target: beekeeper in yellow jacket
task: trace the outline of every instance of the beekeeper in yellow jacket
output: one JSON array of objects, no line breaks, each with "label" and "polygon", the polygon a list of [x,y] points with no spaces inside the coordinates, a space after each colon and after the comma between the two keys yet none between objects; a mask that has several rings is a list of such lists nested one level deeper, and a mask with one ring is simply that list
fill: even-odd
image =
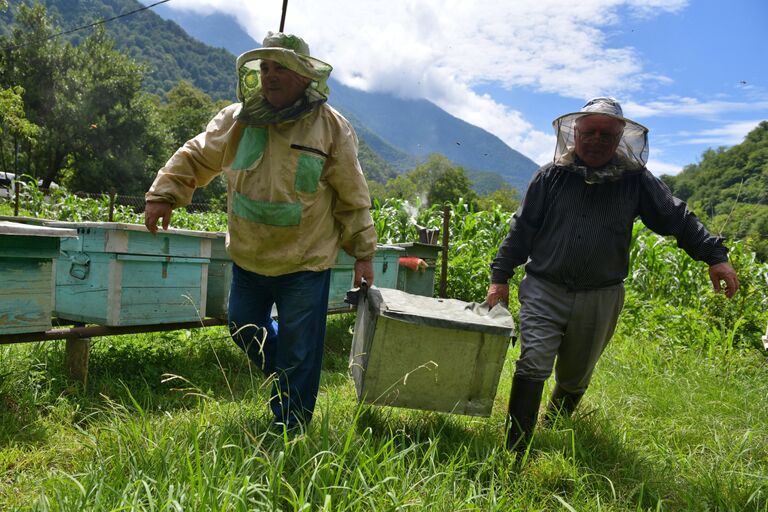
[{"label": "beekeeper in yellow jacket", "polygon": [[[228,182],[228,218],[227,249],[234,262],[229,305],[229,326],[234,340],[266,374],[276,376],[271,405],[277,427],[292,429],[310,422],[319,387],[331,269],[340,247],[356,259],[354,282],[358,286],[363,278],[373,283],[372,259],[377,244],[371,215],[369,191],[357,158],[357,137],[349,122],[326,103],[329,92],[327,82],[332,66],[310,56],[309,46],[298,36],[269,32],[261,47],[238,56],[236,64],[238,76],[237,95],[239,102],[221,110],[202,133],[184,144],[159,172],[146,197],[145,225],[154,234],[160,220],[167,230],[173,208],[189,205],[195,188],[204,186],[223,171]],[[273,304],[278,308],[279,328],[271,316]]]}]

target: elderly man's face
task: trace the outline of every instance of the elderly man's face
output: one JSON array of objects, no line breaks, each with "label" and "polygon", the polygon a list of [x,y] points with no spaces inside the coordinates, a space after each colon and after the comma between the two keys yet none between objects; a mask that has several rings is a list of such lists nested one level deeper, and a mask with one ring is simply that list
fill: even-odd
[{"label": "elderly man's face", "polygon": [[297,73],[286,68],[277,62],[269,60],[262,60],[260,63],[260,71],[262,86],[262,94],[273,107],[280,109],[290,106],[301,97],[311,80]]},{"label": "elderly man's face", "polygon": [[620,141],[624,126],[621,121],[612,117],[595,114],[576,119],[575,150],[579,158],[590,167],[600,167],[608,163],[615,153]]}]

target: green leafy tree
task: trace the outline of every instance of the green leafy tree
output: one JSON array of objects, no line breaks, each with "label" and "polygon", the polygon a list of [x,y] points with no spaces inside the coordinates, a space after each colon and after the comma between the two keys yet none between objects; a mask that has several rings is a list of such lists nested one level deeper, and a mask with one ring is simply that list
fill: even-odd
[{"label": "green leafy tree", "polygon": [[21,147],[25,172],[44,179],[46,187],[53,180],[64,162],[68,152],[72,114],[70,98],[77,86],[65,75],[74,65],[74,50],[51,39],[54,31],[42,6],[36,5],[30,9],[21,4],[11,38],[0,38],[0,44],[4,49],[0,55],[0,88],[20,86],[24,89],[23,95],[26,117],[41,128],[37,143],[34,147],[30,144]]},{"label": "green leafy tree", "polygon": [[380,204],[384,202],[387,196],[386,193],[386,189],[384,185],[378,182],[369,180],[368,183],[369,192],[372,204]]},{"label": "green leafy tree", "polygon": [[127,57],[114,50],[114,43],[103,30],[98,30],[79,46],[77,54],[79,66],[70,72],[74,80],[83,84],[78,93],[73,119],[77,119],[77,125],[72,128],[73,135],[70,165],[73,171],[65,182],[71,189],[89,192],[114,191],[131,194],[141,193],[147,189],[151,177],[163,161],[167,140],[159,114],[149,96],[141,91],[142,68]]},{"label": "green leafy tree", "polygon": [[165,101],[160,110],[162,119],[171,135],[170,144],[174,150],[182,145],[187,141],[203,131],[210,120],[217,112],[230,103],[226,101],[221,101],[214,102],[209,95],[196,87],[190,81],[182,80],[165,95]]},{"label": "green leafy tree", "polygon": [[480,197],[477,201],[477,210],[490,211],[494,210],[497,206],[506,212],[512,212],[516,211],[520,204],[520,196],[518,190],[506,184],[501,188]]},{"label": "green leafy tree", "polygon": [[39,127],[26,119],[22,96],[24,91],[22,87],[18,86],[12,88],[0,90],[0,168],[5,172],[19,173],[15,165],[15,159],[10,156],[15,155],[20,142],[29,145],[34,143],[39,132]]},{"label": "green leafy tree", "polygon": [[768,259],[768,221],[768,126],[768,121],[763,121],[747,135],[742,143],[728,148],[710,149],[704,152],[700,163],[688,166],[677,176],[663,178],[677,196],[687,201],[692,210],[698,212],[712,232],[724,234],[732,239],[745,238],[750,247],[763,259]]},{"label": "green leafy tree", "polygon": [[399,176],[389,181],[386,186],[388,197],[403,199],[426,206],[447,203],[457,203],[461,198],[468,204],[472,204],[477,199],[477,195],[472,189],[472,183],[463,168],[454,164],[443,155],[431,154],[427,161],[408,173]]},{"label": "green leafy tree", "polygon": [[143,192],[159,166],[167,143],[155,106],[145,94],[140,92],[143,69],[128,57],[114,50],[114,44],[100,28],[76,47],[51,37],[55,32],[42,6],[36,5],[31,8],[21,5],[18,10],[17,24],[10,41],[1,41],[6,48],[0,57],[0,88],[19,85],[24,88],[25,111],[30,121],[41,127],[36,146],[28,145],[25,152],[28,172],[43,180],[43,186],[62,180],[73,189],[89,192],[116,191],[129,194]]},{"label": "green leafy tree", "polygon": [[[225,100],[213,101],[210,96],[187,81],[181,81],[165,95],[166,102],[160,108],[161,117],[171,137],[171,144],[167,154],[167,158],[187,141],[204,131],[207,124],[215,114],[231,102]],[[192,202],[213,204],[217,208],[226,208],[226,184],[223,177],[217,177],[207,187],[196,189]]]},{"label": "green leafy tree", "polygon": [[[399,199],[405,200],[411,203],[416,203],[419,199],[419,192],[416,184],[410,176],[406,174],[404,174],[389,180],[385,187],[385,194],[386,198]],[[427,199],[424,196],[424,201]]]},{"label": "green leafy tree", "polygon": [[450,167],[437,174],[429,189],[427,198],[430,205],[437,205],[449,203],[458,203],[462,198],[468,204],[474,204],[477,198],[477,194],[472,189],[472,183],[463,168],[457,166],[455,167]]}]

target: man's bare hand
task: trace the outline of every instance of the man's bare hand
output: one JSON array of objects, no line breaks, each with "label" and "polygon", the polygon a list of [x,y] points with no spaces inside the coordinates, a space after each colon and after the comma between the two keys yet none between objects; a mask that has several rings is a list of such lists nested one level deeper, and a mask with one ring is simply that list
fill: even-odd
[{"label": "man's bare hand", "polygon": [[369,286],[373,285],[374,279],[374,273],[372,260],[356,260],[354,267],[354,287],[360,287],[363,277]]},{"label": "man's bare hand", "polygon": [[162,218],[162,226],[165,231],[169,228],[173,207],[170,203],[154,201],[146,201],[144,216],[145,218],[145,225],[152,234],[156,234],[158,227],[158,221]]},{"label": "man's bare hand", "polygon": [[490,307],[493,307],[500,302],[509,303],[509,285],[507,284],[492,283],[489,287],[486,300]]},{"label": "man's bare hand", "polygon": [[722,291],[721,282],[725,281],[725,293],[727,298],[732,298],[738,289],[739,287],[739,281],[736,272],[728,262],[724,262],[713,265],[709,267],[709,275],[716,293]]}]

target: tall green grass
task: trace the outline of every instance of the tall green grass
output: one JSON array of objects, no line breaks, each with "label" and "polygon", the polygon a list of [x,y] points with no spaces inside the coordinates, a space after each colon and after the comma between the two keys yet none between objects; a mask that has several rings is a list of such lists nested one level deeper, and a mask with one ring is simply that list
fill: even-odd
[{"label": "tall green grass", "polygon": [[[623,324],[600,364],[594,382],[574,420],[537,432],[531,451],[522,461],[502,449],[505,405],[515,347],[510,351],[491,418],[472,418],[357,404],[353,387],[344,370],[353,317],[332,317],[317,415],[307,432],[291,438],[273,431],[267,407],[268,387],[220,329],[196,330],[174,336],[154,334],[96,339],[93,350],[91,382],[86,392],[73,388],[63,375],[61,344],[51,343],[0,347],[3,363],[11,362],[0,396],[4,408],[15,400],[15,410],[0,412],[0,510],[29,510],[441,510],[768,510],[768,406],[764,355],[754,350],[733,350],[726,361],[691,348],[662,343],[645,334],[653,332],[652,318],[631,318],[639,332]],[[174,373],[157,373],[164,366]]]}]

